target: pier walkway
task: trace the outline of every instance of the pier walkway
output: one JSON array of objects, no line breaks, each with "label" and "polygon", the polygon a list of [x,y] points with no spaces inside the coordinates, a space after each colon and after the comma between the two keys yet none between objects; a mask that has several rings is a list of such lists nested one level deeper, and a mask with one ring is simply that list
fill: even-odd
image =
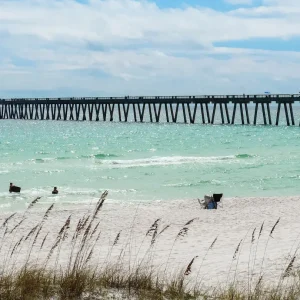
[{"label": "pier walkway", "polygon": [[[287,125],[298,125],[298,119],[295,119],[294,112],[294,105],[300,102],[300,94],[264,94],[262,95],[219,95],[187,96],[144,96],[132,97],[81,97],[59,98],[22,98],[0,99],[0,119],[48,120],[98,121],[143,122],[172,122],[212,124],[220,123],[223,124],[238,124],[258,125],[258,114],[262,114],[261,124],[266,125],[278,125],[282,120]],[[270,107],[276,105],[276,117],[272,119]],[[255,109],[250,119],[249,107]],[[217,120],[216,115],[220,118]]]}]

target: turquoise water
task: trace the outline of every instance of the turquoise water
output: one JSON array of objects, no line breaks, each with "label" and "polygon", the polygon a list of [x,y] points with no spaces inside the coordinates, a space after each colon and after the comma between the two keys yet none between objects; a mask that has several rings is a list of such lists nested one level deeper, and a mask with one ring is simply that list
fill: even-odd
[{"label": "turquoise water", "polygon": [[[12,210],[22,208],[37,195],[41,195],[45,204],[54,201],[63,205],[75,202],[88,202],[98,197],[101,191],[108,189],[110,200],[141,201],[196,198],[215,192],[222,192],[227,196],[262,196],[299,195],[300,183],[300,153],[299,149],[300,135],[299,127],[229,126],[214,126],[171,124],[154,124],[85,122],[41,121],[0,120],[0,206],[2,210]],[[8,194],[9,181],[23,188],[20,195]],[[53,186],[57,186],[60,192],[58,196],[50,195]]]}]

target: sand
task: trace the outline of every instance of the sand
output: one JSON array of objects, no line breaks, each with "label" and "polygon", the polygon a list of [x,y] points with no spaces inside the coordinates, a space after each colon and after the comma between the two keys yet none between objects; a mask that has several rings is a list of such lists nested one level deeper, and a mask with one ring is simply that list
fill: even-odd
[{"label": "sand", "polygon": [[[280,198],[224,198],[221,204],[217,210],[203,210],[196,199],[180,201],[155,201],[150,203],[124,202],[111,202],[108,197],[94,224],[100,223],[94,238],[100,233],[100,238],[96,243],[94,251],[89,263],[93,266],[97,265],[102,266],[108,262],[115,262],[121,256],[125,264],[133,268],[143,261],[145,265],[163,273],[167,265],[166,274],[185,270],[190,261],[197,256],[191,267],[190,278],[201,280],[205,285],[226,284],[235,281],[249,283],[249,277],[258,278],[261,274],[265,283],[276,284],[292,258],[297,253],[300,243],[300,221],[299,217],[300,203],[300,196]],[[67,218],[71,215],[71,225],[67,239],[54,252],[47,266],[53,267],[57,260],[57,266],[66,267],[70,252],[72,235],[80,218],[94,209],[93,205],[83,204],[76,204],[65,207],[54,207],[44,225],[39,235],[29,259],[30,263],[43,265],[48,254],[56,239],[57,235]],[[26,236],[30,231],[43,217],[45,211],[43,204],[37,203],[30,211],[17,213],[0,232],[0,238],[7,232],[1,243],[0,263],[4,271],[19,267],[28,257],[28,249],[34,238],[33,234],[27,241],[23,241],[11,257],[11,252],[14,246],[22,236]],[[147,232],[156,219],[159,219],[156,239],[151,247],[152,235],[146,236]],[[25,219],[22,224],[10,234],[8,234],[25,215]],[[6,213],[0,215],[1,225],[10,214]],[[188,228],[184,236],[178,236],[179,231],[184,227]],[[279,218],[279,222],[271,235],[269,235],[274,225]],[[42,241],[48,233],[44,246],[40,249]],[[212,249],[208,250],[215,238],[217,239]],[[293,267],[299,266],[297,256]],[[258,240],[260,228],[264,221],[264,225]],[[184,226],[189,220],[194,220],[191,224]],[[167,229],[160,234],[158,233],[168,225]],[[55,259],[59,250],[59,260]],[[239,243],[239,248],[236,252]]]}]

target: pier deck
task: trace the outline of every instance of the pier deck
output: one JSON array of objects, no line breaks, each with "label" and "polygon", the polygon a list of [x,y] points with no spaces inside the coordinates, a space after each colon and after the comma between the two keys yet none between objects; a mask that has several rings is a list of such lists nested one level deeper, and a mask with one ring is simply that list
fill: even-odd
[{"label": "pier deck", "polygon": [[[216,120],[216,114],[219,114],[221,124],[236,124],[238,119],[240,124],[257,125],[258,121],[258,113],[262,114],[262,125],[278,125],[282,117],[287,125],[295,125],[294,104],[300,101],[300,94],[264,94],[262,95],[214,95],[192,96],[140,96],[134,97],[130,96],[120,97],[92,97],[48,98],[22,98],[0,99],[0,119],[48,120],[98,121],[143,122],[178,122],[180,113],[182,123],[192,123],[215,124]],[[271,104],[276,105],[276,118],[272,121],[270,106]],[[252,118],[250,118],[249,109],[250,104],[254,105],[254,113]],[[283,106],[283,115],[280,113]]]}]

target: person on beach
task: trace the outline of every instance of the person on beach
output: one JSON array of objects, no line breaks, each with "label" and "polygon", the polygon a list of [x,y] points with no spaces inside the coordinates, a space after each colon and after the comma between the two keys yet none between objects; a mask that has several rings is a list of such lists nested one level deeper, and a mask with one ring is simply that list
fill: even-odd
[{"label": "person on beach", "polygon": [[52,192],[52,194],[58,194],[57,186],[56,188],[55,186]]},{"label": "person on beach", "polygon": [[20,193],[21,189],[21,188],[16,186],[12,183],[10,183],[9,190],[10,193],[14,193],[12,192],[16,193]]}]

